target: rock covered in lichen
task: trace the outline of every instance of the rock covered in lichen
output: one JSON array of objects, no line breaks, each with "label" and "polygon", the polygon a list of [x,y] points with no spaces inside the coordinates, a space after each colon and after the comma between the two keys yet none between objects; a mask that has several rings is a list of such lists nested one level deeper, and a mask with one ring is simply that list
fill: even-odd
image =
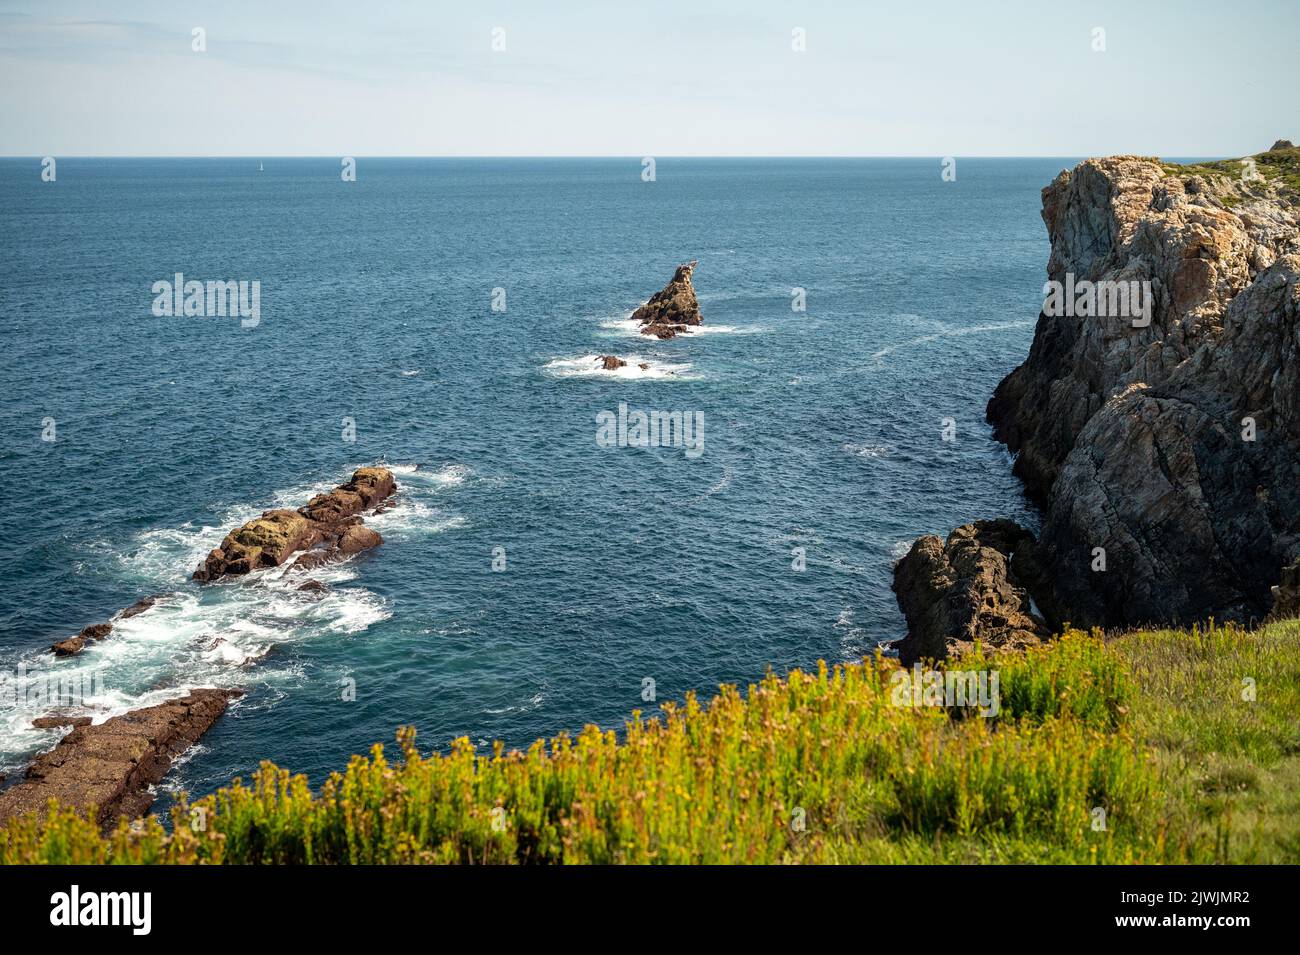
[{"label": "rock covered in lichen", "polygon": [[396,486],[391,470],[366,466],[355,471],[350,481],[326,493],[317,495],[299,510],[279,509],[268,511],[230,532],[218,547],[211,552],[193,575],[196,580],[210,581],[223,576],[246,574],[258,569],[280,566],[296,554],[306,552],[294,564],[304,568],[369,549],[383,542],[381,536],[370,528],[360,528],[362,512],[375,509],[395,492]]}]

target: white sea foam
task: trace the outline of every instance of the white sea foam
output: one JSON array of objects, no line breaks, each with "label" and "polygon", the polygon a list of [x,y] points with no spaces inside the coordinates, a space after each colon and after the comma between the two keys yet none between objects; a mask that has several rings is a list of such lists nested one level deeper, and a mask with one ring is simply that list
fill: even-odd
[{"label": "white sea foam", "polygon": [[[764,326],[738,326],[711,324],[707,323],[688,327],[678,333],[687,337],[698,335],[719,334],[754,334],[768,331]],[[641,332],[642,324],[628,317],[616,319],[608,319],[600,322],[600,327],[608,331],[600,337],[619,337],[631,335],[644,339],[648,337]]]},{"label": "white sea foam", "polygon": [[[391,616],[389,601],[359,584],[364,576],[363,562],[354,558],[301,573],[287,566],[199,586],[188,581],[192,570],[229,529],[273,506],[299,507],[314,493],[335,487],[347,477],[284,489],[260,505],[236,505],[223,509],[219,526],[193,524],[142,531],[117,552],[100,540],[90,542],[90,562],[108,567],[142,593],[169,593],[145,612],[113,622],[113,632],[75,657],[58,659],[48,652],[0,652],[0,773],[14,773],[38,750],[51,746],[67,729],[37,730],[30,725],[34,718],[57,712],[91,716],[95,722],[180,696],[199,686],[247,687],[254,681],[266,688],[298,686],[304,674],[292,655],[275,653],[278,647],[362,632]],[[400,476],[397,507],[365,518],[391,542],[416,534],[436,533],[466,524],[443,497],[468,479],[471,470],[455,463],[432,470],[408,465],[389,466]],[[330,588],[320,596],[298,590],[306,579],[318,580]],[[61,683],[70,697],[50,699]]]},{"label": "white sea foam", "polygon": [[472,474],[471,469],[464,465],[458,464],[451,464],[438,469],[420,468],[412,473],[413,477],[421,481],[426,481],[447,487],[462,485]]},{"label": "white sea foam", "polygon": [[591,354],[575,358],[558,358],[548,362],[544,370],[555,377],[568,378],[604,378],[633,381],[637,380],[692,379],[689,373],[692,366],[688,363],[673,364],[634,354],[617,356],[628,363],[616,369],[606,370],[602,365],[600,355]]},{"label": "white sea foam", "polygon": [[872,354],[872,358],[878,361],[888,355],[899,350],[936,341],[955,337],[1021,328],[1032,326],[1035,322],[1021,321],[965,327],[944,326],[937,322],[943,329],[942,331],[912,339],[878,350]]},{"label": "white sea foam", "polygon": [[869,457],[873,458],[887,455],[891,449],[888,445],[863,445],[847,443],[843,446],[843,450],[858,457]]},{"label": "white sea foam", "polygon": [[896,561],[901,559],[906,555],[917,538],[895,541],[891,547],[891,555]]}]

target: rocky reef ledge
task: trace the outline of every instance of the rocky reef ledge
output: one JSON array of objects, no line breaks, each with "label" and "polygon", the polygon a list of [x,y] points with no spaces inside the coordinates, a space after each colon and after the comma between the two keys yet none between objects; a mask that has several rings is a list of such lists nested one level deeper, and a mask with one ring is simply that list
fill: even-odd
[{"label": "rocky reef ledge", "polygon": [[31,812],[43,819],[49,799],[88,812],[94,806],[96,822],[105,829],[111,829],[120,815],[135,819],[147,812],[155,797],[149,788],[163,779],[175,759],[193,744],[216,722],[240,691],[208,688],[192,690],[187,696],[112,718],[98,725],[86,725],[80,719],[54,749],[36,757],[21,781],[0,794],[0,826],[15,816]]},{"label": "rocky reef ledge", "polygon": [[[150,788],[164,777],[175,759],[206,733],[241,689],[195,689],[183,698],[132,711],[92,726],[90,717],[56,713],[33,720],[35,728],[73,728],[52,750],[36,756],[22,781],[0,794],[0,825],[12,817],[30,812],[44,815],[49,799],[83,809],[96,806],[96,819],[102,826],[111,826],[120,814],[136,819],[153,804]],[[297,554],[293,567],[311,567],[378,546],[383,538],[362,523],[361,512],[385,510],[397,486],[390,469],[366,466],[355,471],[348,482],[314,498],[297,510],[273,510],[229,533],[192,576],[201,582],[282,564]],[[55,656],[72,656],[112,633],[114,623],[144,612],[171,595],[163,594],[143,598],[105,622],[86,626],[75,636],[53,644]],[[312,593],[326,589],[318,581],[307,581],[298,588]]]},{"label": "rocky reef ledge", "polygon": [[1281,140],[1273,150],[1240,160],[1181,166],[1134,155],[1086,160],[1044,188],[1042,215],[1052,242],[1047,278],[1062,288],[1146,288],[1149,310],[1106,314],[1092,307],[1040,313],[1029,357],[999,384],[987,408],[995,436],[1016,455],[1014,469],[1045,513],[1039,538],[1001,529],[990,537],[987,521],[959,528],[942,547],[937,538],[921,538],[895,569],[895,588],[908,621],[907,652],[938,658],[975,638],[991,644],[1037,629],[1018,625],[1021,619],[1104,629],[1190,625],[1211,618],[1250,624],[1297,609],[1295,568],[1300,557],[1300,151]]},{"label": "rocky reef ledge", "polygon": [[689,326],[699,326],[703,321],[691,279],[698,261],[693,261],[678,266],[670,282],[633,313],[631,319],[641,324],[641,334],[653,336],[663,340],[670,339],[681,333],[689,332]]},{"label": "rocky reef ledge", "polygon": [[382,543],[382,537],[373,529],[365,527],[360,514],[367,510],[379,509],[397,488],[391,471],[385,468],[366,467],[356,470],[350,481],[325,494],[318,495],[298,510],[280,509],[272,510],[230,532],[218,547],[212,550],[193,575],[193,579],[207,582],[226,576],[246,574],[258,569],[280,566],[294,555],[304,552],[294,563],[295,568],[306,569],[375,547]]}]

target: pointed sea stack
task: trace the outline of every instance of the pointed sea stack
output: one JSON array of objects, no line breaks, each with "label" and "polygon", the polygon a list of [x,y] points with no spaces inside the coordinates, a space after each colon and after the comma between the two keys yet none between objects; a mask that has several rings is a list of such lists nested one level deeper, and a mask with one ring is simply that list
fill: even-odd
[{"label": "pointed sea stack", "polygon": [[680,333],[687,332],[689,326],[702,325],[702,318],[692,282],[692,274],[697,262],[693,260],[688,263],[678,266],[671,281],[632,314],[632,319],[640,323],[642,334],[651,335],[663,340],[669,339]]}]

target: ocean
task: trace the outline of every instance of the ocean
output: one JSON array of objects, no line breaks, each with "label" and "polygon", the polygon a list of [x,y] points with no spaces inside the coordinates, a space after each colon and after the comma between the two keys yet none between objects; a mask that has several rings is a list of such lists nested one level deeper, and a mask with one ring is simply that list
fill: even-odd
[{"label": "ocean", "polygon": [[[591,723],[617,730],[632,711],[798,667],[857,659],[905,633],[891,589],[892,565],[916,537],[989,516],[1037,521],[982,415],[993,386],[1028,353],[1049,255],[1038,193],[1070,159],[962,159],[949,183],[937,159],[659,159],[648,183],[640,159],[358,159],[356,182],[342,181],[339,159],[242,159],[58,159],[56,181],[42,182],[39,159],[0,159],[0,470],[10,497],[0,513],[0,727],[0,772],[11,777],[61,734],[29,725],[52,708],[30,685],[50,676],[82,682],[85,712],[104,718],[206,685],[247,690],[160,787],[203,794],[269,759],[319,782],[403,724],[416,725],[421,749],[444,749],[455,736],[516,747]],[[313,574],[331,589],[315,601],[273,571],[218,584],[192,584],[188,575],[230,528],[272,506],[297,506],[374,462],[396,471],[400,506],[366,521],[386,539],[380,548]],[[259,282],[259,318],[154,315],[155,282],[185,279]],[[698,333],[663,342],[637,335],[629,314],[690,258],[705,324]],[[679,411],[702,423],[700,449],[601,446],[597,417],[626,411]],[[159,591],[175,594],[74,658],[54,662],[49,644]],[[615,373],[596,370],[605,353],[630,361]]]}]

